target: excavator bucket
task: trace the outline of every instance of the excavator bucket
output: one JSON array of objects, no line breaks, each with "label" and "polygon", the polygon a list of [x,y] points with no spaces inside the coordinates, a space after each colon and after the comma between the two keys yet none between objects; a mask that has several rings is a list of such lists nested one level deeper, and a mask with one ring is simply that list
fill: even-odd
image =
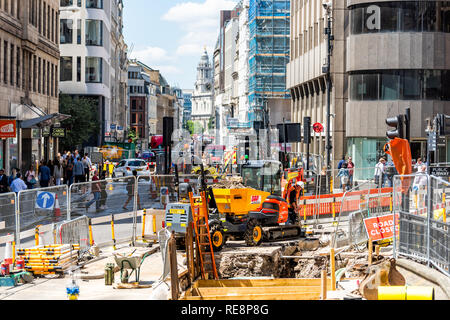
[{"label": "excavator bucket", "polygon": [[401,273],[396,269],[396,262],[394,258],[389,260],[381,260],[368,267],[368,273],[361,283],[359,290],[362,295],[368,300],[378,300],[378,288],[381,286],[404,286],[406,283],[405,279]]}]

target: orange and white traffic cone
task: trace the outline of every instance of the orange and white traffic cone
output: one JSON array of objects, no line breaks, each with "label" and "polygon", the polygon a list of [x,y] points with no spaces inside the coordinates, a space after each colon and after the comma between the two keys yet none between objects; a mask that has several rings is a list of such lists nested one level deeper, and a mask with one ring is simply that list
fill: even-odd
[{"label": "orange and white traffic cone", "polygon": [[56,218],[62,217],[61,216],[61,211],[58,198],[57,193],[55,196],[54,216]]},{"label": "orange and white traffic cone", "polygon": [[[8,264],[12,264],[12,242],[11,240],[6,243],[4,258],[4,262]],[[8,238],[10,235],[11,234],[8,234]]]}]

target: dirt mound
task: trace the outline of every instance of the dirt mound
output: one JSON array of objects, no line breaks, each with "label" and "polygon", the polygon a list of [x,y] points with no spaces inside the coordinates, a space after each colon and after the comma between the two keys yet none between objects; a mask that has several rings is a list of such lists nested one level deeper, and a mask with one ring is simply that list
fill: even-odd
[{"label": "dirt mound", "polygon": [[221,180],[217,183],[213,184],[212,187],[214,189],[240,189],[249,188],[244,185],[242,181],[242,177],[228,177],[222,180]]}]

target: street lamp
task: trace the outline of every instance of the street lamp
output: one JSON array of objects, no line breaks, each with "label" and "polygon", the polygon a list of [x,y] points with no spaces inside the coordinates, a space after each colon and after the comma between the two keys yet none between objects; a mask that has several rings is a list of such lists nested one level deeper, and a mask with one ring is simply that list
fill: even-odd
[{"label": "street lamp", "polygon": [[323,68],[322,72],[326,73],[327,89],[327,143],[326,147],[327,151],[327,168],[331,170],[331,151],[333,148],[331,140],[331,88],[332,84],[331,77],[331,59],[333,48],[332,42],[334,39],[334,35],[332,35],[332,30],[331,26],[332,18],[332,1],[328,2],[324,2],[322,5],[326,11],[327,19],[327,26],[324,31],[327,36],[327,60],[326,64]]}]

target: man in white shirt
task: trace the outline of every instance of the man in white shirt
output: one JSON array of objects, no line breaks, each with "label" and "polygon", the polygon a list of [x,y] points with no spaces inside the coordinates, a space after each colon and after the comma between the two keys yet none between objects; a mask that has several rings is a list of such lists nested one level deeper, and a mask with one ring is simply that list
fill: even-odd
[{"label": "man in white shirt", "polygon": [[384,158],[380,158],[379,162],[375,165],[374,179],[377,186],[383,187],[384,183],[385,167],[386,160]]},{"label": "man in white shirt", "polygon": [[92,165],[92,163],[89,157],[88,158],[88,153],[85,153],[85,154],[82,161],[83,162],[85,177],[86,175],[85,181],[88,182],[89,182],[90,176],[90,172]]},{"label": "man in white shirt", "polygon": [[27,190],[28,188],[24,181],[21,178],[21,174],[20,172],[16,174],[16,179],[13,180],[10,187],[13,192],[17,193],[23,190]]}]

